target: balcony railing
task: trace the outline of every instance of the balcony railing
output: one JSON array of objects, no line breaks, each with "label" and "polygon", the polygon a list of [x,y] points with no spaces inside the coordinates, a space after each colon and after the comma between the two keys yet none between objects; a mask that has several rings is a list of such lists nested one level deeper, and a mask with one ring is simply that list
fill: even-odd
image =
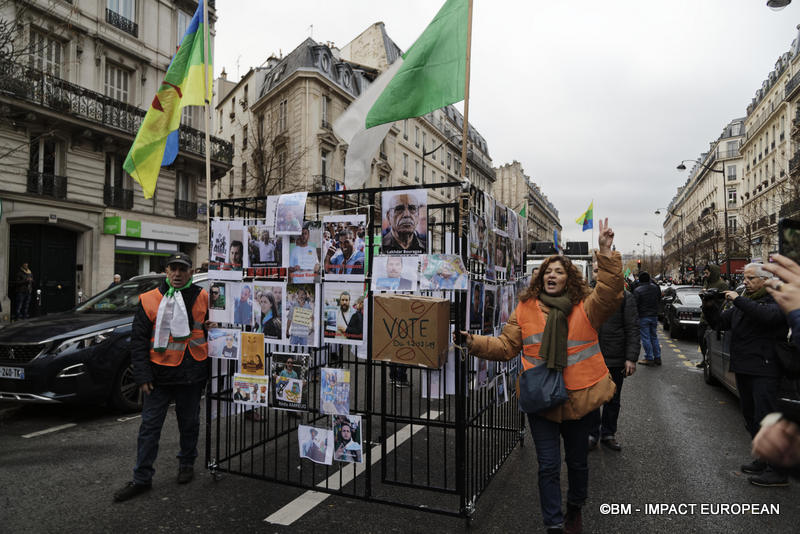
[{"label": "balcony railing", "polygon": [[138,37],[138,24],[132,21],[112,10],[107,8],[106,11],[106,22],[119,29],[136,37]]},{"label": "balcony railing", "polygon": [[779,215],[781,218],[793,216],[800,211],[800,199],[796,199],[782,205],[779,211]]},{"label": "balcony railing", "polygon": [[797,87],[800,86],[800,71],[792,77],[785,87],[785,99],[789,99]]},{"label": "balcony railing", "polygon": [[312,190],[316,192],[327,191],[333,191],[344,190],[344,186],[343,183],[336,180],[332,177],[324,175],[314,175],[312,178]]},{"label": "balcony railing", "polygon": [[175,199],[175,208],[174,213],[176,217],[182,219],[195,220],[197,217],[197,203],[183,200]]},{"label": "balcony railing", "polygon": [[38,195],[52,197],[60,199],[66,199],[67,187],[67,177],[37,172],[29,169],[27,179],[27,192]]},{"label": "balcony railing", "polygon": [[720,150],[719,153],[719,158],[722,159],[736,158],[740,156],[739,151],[738,149],[730,149],[728,150]]},{"label": "balcony railing", "polygon": [[129,210],[133,208],[134,197],[133,196],[133,190],[115,187],[106,184],[104,187],[104,206]]},{"label": "balcony railing", "polygon": [[[0,95],[11,96],[90,121],[100,125],[122,131],[135,136],[146,113],[141,109],[20,64],[12,62],[0,62]],[[205,156],[205,134],[198,130],[181,125],[179,136],[179,149]],[[233,155],[233,147],[230,143],[211,136],[211,159],[227,165],[232,165]]]}]

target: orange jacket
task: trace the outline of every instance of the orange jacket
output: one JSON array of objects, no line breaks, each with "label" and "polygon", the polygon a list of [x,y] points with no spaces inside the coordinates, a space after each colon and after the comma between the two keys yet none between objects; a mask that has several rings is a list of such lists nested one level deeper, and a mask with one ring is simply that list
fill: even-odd
[{"label": "orange jacket", "polygon": [[192,357],[199,362],[206,359],[208,355],[208,348],[203,326],[208,306],[208,294],[205,289],[201,290],[194,303],[191,312],[190,337],[184,340],[176,340],[170,337],[166,350],[162,352],[158,352],[153,349],[156,319],[159,306],[164,295],[157,288],[140,295],[140,300],[143,308],[148,317],[153,324],[153,330],[151,334],[150,351],[150,360],[159,365],[175,367],[182,362],[187,346]]}]

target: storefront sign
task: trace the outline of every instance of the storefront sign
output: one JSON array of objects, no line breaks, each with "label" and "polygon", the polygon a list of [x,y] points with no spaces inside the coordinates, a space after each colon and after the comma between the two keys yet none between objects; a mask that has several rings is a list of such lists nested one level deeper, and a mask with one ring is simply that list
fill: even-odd
[{"label": "storefront sign", "polygon": [[117,216],[111,217],[104,217],[103,228],[103,234],[111,234],[115,235],[121,233],[121,217]]},{"label": "storefront sign", "polygon": [[104,217],[103,233],[122,236],[167,241],[187,243],[197,243],[199,239],[199,231],[197,227],[186,227],[166,225],[134,220],[123,219],[117,215],[110,217]]},{"label": "storefront sign", "polygon": [[129,237],[142,237],[142,223],[139,221],[130,220],[126,220],[125,231],[125,235]]}]

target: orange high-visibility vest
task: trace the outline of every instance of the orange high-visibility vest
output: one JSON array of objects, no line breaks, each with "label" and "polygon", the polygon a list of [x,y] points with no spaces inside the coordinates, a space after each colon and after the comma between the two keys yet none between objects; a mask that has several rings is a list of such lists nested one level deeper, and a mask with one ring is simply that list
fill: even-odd
[{"label": "orange high-visibility vest", "polygon": [[163,296],[157,288],[140,295],[140,300],[146,314],[153,324],[153,330],[151,334],[150,355],[151,361],[159,365],[172,366],[178,366],[182,362],[187,346],[192,357],[199,362],[206,359],[208,355],[208,348],[203,329],[203,325],[208,307],[208,294],[205,289],[201,289],[192,307],[190,321],[191,332],[189,338],[182,340],[174,340],[171,334],[165,351],[159,352],[153,350],[156,318],[159,306]]},{"label": "orange high-visibility vest", "polygon": [[[567,319],[568,325],[567,355],[568,364],[562,373],[567,390],[579,390],[592,386],[603,378],[608,372],[599,345],[598,334],[591,324],[584,310],[583,300],[578,305],[574,306]],[[522,333],[523,355],[522,360],[523,372],[538,365],[544,365],[545,361],[540,354],[543,332],[547,318],[540,308],[537,299],[530,299],[519,304],[516,309],[516,317]]]}]

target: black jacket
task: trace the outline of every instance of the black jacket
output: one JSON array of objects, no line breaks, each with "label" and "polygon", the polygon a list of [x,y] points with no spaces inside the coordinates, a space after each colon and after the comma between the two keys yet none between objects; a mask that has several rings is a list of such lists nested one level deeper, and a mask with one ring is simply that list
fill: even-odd
[{"label": "black jacket", "polygon": [[771,296],[767,295],[757,300],[753,300],[740,296],[733,300],[733,305],[724,310],[721,314],[716,314],[711,306],[703,305],[709,325],[715,330],[731,330],[730,355],[730,371],[740,374],[778,377],[782,374],[778,364],[775,349],[776,343],[787,338],[788,328],[785,318],[777,304]]},{"label": "black jacket", "polygon": [[[190,384],[205,381],[208,375],[208,358],[200,363],[191,356],[187,347],[180,365],[173,367],[156,364],[150,360],[150,348],[154,325],[145,312],[140,301],[132,324],[131,342],[131,359],[133,366],[134,380],[139,385],[150,382],[156,385],[169,385]],[[192,284],[189,288],[184,289],[181,293],[191,322],[191,311],[195,301],[202,290],[200,286]],[[157,289],[164,295],[169,288],[165,280]],[[209,313],[206,309],[206,320]]]},{"label": "black jacket", "polygon": [[633,295],[625,290],[623,303],[605,323],[599,328],[598,333],[601,351],[608,367],[623,367],[626,361],[636,362],[640,352],[640,337],[638,316],[636,303]]},{"label": "black jacket", "polygon": [[658,315],[658,307],[661,296],[661,291],[658,285],[651,283],[643,283],[637,286],[634,291],[634,295],[636,300],[638,314],[639,318],[653,317]]}]

